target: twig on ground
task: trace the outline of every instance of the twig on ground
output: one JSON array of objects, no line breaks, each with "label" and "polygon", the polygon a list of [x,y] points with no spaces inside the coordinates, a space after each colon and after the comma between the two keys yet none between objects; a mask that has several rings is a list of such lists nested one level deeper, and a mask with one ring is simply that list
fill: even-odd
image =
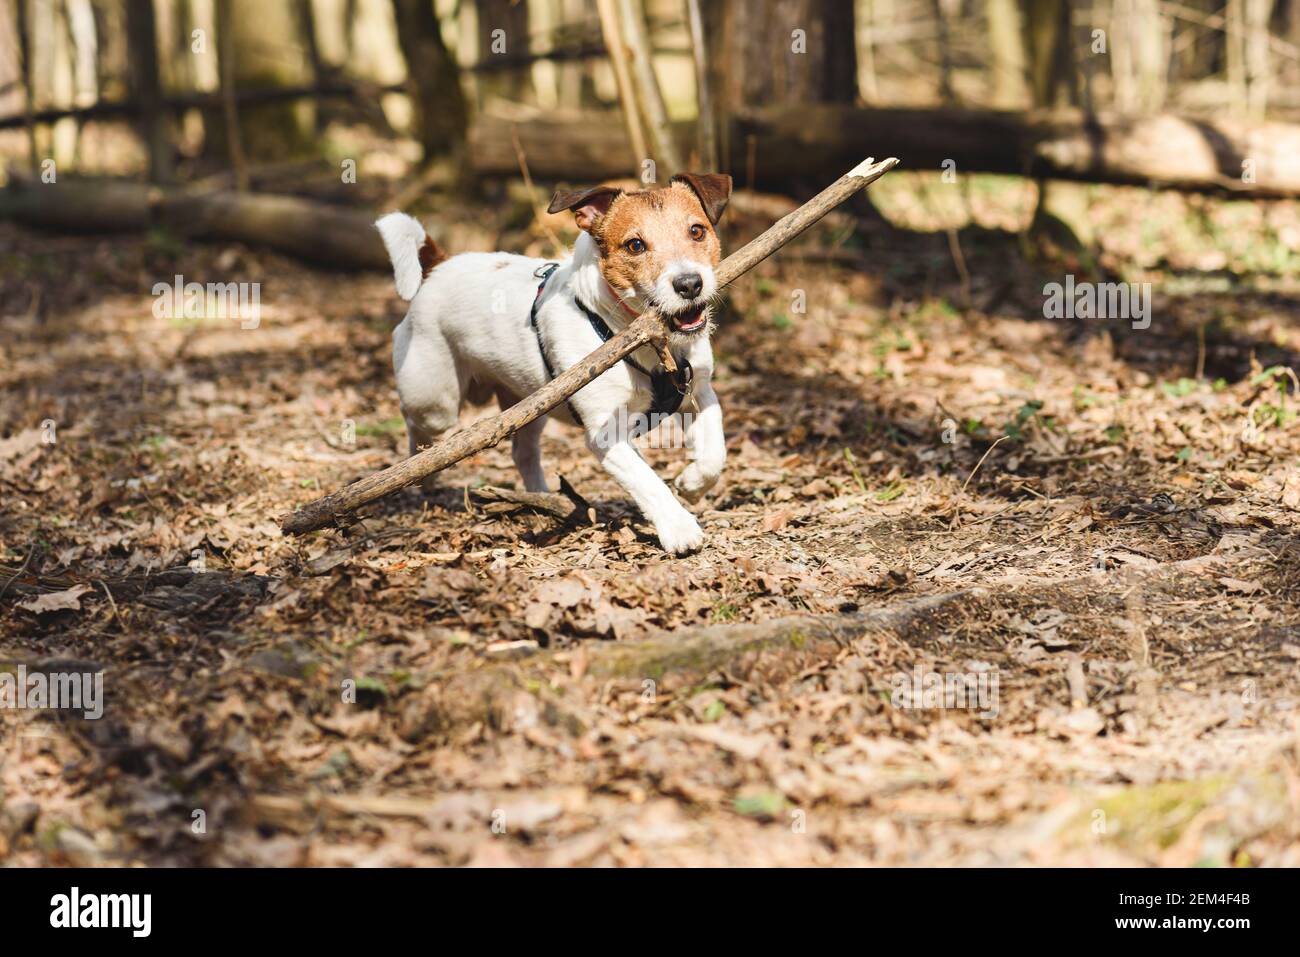
[{"label": "twig on ground", "polygon": [[1067,658],[1066,675],[1072,709],[1079,709],[1087,705],[1087,683],[1084,673],[1082,659],[1076,652],[1070,652]]},{"label": "twig on ground", "polygon": [[25,573],[35,552],[36,546],[34,543],[29,549],[29,551],[22,565],[8,578],[3,587],[0,587],[0,600],[2,600],[5,594],[16,579]]},{"label": "twig on ground", "polygon": [[973,478],[987,458],[996,447],[1009,436],[1003,435],[993,442],[981,457],[968,476],[961,489],[961,494],[964,495]]},{"label": "twig on ground", "polygon": [[972,287],[971,278],[961,246],[958,232],[956,228],[950,226],[946,231],[951,254],[960,278],[964,309],[972,309]]},{"label": "twig on ground", "polygon": [[[1001,590],[978,587],[910,598],[887,606],[849,613],[789,616],[751,624],[710,625],[680,628],[645,639],[584,643],[583,679],[643,686],[649,680],[658,696],[698,687],[724,673],[730,682],[753,682],[772,687],[832,662],[862,638],[901,639],[900,646],[921,650],[927,637],[951,631],[955,623],[1006,598]],[[587,720],[576,696],[551,693],[557,667],[566,673],[569,651],[544,651],[517,662],[486,662],[477,658],[471,666],[429,676],[425,692],[409,701],[402,720],[402,735],[409,740],[482,723],[506,730],[519,714],[537,713],[539,704],[545,720],[580,735]],[[1235,559],[1225,555],[1206,555],[1152,567],[1126,568],[1102,576],[1112,600],[1131,601],[1133,591],[1162,582],[1186,583],[1191,577],[1217,574]],[[1095,572],[1084,576],[1028,582],[1026,594],[1096,594],[1099,580]],[[1080,692],[1068,675],[1072,700]]]},{"label": "twig on ground", "polygon": [[1109,446],[1081,453],[1052,456],[1038,458],[1038,457],[1027,459],[1029,463],[1039,465],[1051,465],[1082,461],[1089,461],[1110,456],[1123,450],[1117,446]]},{"label": "twig on ground", "polygon": [[591,523],[595,524],[595,512],[594,508],[569,482],[566,477],[560,475],[559,480],[560,492],[566,496],[587,514]]},{"label": "twig on ground", "polygon": [[[472,490],[472,495],[480,501],[506,507],[530,508],[552,516],[562,521],[567,521],[579,516],[585,519],[587,515],[587,510],[578,505],[572,497],[559,493],[521,491],[490,486],[484,486]],[[497,510],[488,507],[489,512]]]}]

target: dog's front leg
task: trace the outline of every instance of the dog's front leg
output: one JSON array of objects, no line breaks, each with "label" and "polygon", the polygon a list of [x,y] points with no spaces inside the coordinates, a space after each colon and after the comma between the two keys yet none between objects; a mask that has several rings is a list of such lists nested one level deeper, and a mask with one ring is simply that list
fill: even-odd
[{"label": "dog's front leg", "polygon": [[602,465],[633,499],[642,513],[654,526],[663,549],[673,555],[696,550],[703,544],[704,533],[694,516],[684,508],[627,437],[620,436],[610,442],[606,433],[599,430],[588,434],[588,445]]},{"label": "dog's front leg", "polygon": [[677,477],[674,484],[677,491],[687,502],[695,503],[717,482],[726,459],[726,448],[722,422],[721,408],[708,375],[697,376],[694,389],[698,411],[692,415],[683,415],[685,430],[685,444],[691,455],[691,462]]}]

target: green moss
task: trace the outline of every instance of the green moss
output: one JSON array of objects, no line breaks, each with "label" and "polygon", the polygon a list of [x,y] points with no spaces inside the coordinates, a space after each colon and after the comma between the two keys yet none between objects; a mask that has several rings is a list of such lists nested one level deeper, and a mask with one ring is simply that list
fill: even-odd
[{"label": "green moss", "polygon": [[788,802],[782,793],[775,791],[759,791],[737,796],[734,801],[734,808],[737,813],[746,816],[764,819],[773,819],[786,809]]},{"label": "green moss", "polygon": [[1225,789],[1230,781],[1225,777],[1220,776],[1200,780],[1163,782],[1148,786],[1127,788],[1102,800],[1098,805],[1110,823],[1108,829],[1124,835],[1130,841],[1153,843],[1162,848],[1168,847],[1177,841],[1184,827]]},{"label": "green moss", "polygon": [[376,423],[357,425],[356,432],[360,436],[380,437],[401,432],[405,427],[404,419],[400,417],[393,417]]},{"label": "green moss", "polygon": [[[1220,803],[1226,792],[1241,780],[1224,775],[1186,781],[1167,781],[1150,785],[1129,787],[1109,794],[1086,806],[1061,832],[1061,836],[1078,843],[1098,840],[1118,845],[1138,854],[1145,854],[1169,848],[1183,837],[1189,824],[1208,807]],[[1276,790],[1278,801],[1284,801],[1280,783],[1274,778],[1261,777],[1247,782],[1250,788],[1263,788],[1261,797]],[[1198,862],[1198,866],[1221,866],[1229,864],[1229,859],[1207,859]]]},{"label": "green moss", "polygon": [[712,610],[711,615],[711,620],[715,622],[730,622],[736,620],[739,616],[739,609],[734,604],[724,601],[719,601]]}]

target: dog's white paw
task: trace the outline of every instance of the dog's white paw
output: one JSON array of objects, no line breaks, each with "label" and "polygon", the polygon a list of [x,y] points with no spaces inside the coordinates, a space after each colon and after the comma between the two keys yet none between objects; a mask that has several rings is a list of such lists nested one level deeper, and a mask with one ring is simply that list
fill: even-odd
[{"label": "dog's white paw", "polygon": [[704,533],[697,520],[691,515],[683,510],[679,516],[656,523],[656,529],[662,549],[671,554],[682,554],[697,550],[702,546],[705,538]]},{"label": "dog's white paw", "polygon": [[711,487],[717,482],[718,475],[705,475],[696,463],[691,463],[674,479],[674,487],[680,497],[691,504],[696,504]]}]

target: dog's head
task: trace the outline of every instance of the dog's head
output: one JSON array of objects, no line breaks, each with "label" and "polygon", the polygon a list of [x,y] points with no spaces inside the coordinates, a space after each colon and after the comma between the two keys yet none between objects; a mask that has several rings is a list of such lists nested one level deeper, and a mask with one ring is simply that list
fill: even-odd
[{"label": "dog's head", "polygon": [[567,209],[574,212],[577,226],[591,236],[600,252],[602,275],[620,296],[657,309],[681,334],[693,334],[708,328],[709,301],[718,290],[715,269],[720,260],[720,243],[714,228],[729,200],[733,183],[729,175],[684,173],[673,177],[667,187],[627,192],[610,186],[574,191],[557,191],[547,211],[554,213]]}]

